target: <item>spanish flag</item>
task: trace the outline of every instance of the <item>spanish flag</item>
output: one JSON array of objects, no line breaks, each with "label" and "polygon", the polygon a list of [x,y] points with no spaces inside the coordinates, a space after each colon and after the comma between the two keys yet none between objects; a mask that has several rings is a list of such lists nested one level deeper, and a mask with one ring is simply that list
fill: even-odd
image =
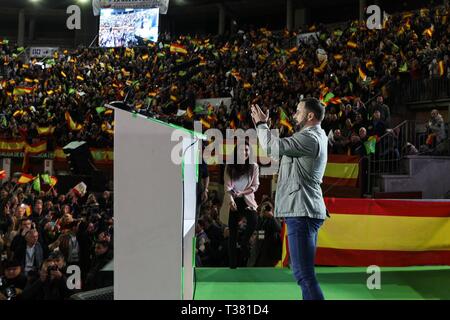
[{"label": "spanish flag", "polygon": [[237,127],[234,119],[232,119],[229,124],[231,129],[236,129]]},{"label": "spanish flag", "polygon": [[298,63],[298,70],[303,70],[305,67],[305,63],[303,59],[300,59]]},{"label": "spanish flag", "polygon": [[368,69],[374,65],[373,61],[369,59],[366,63],[366,68]]},{"label": "spanish flag", "polygon": [[13,91],[13,95],[23,95],[32,93],[34,89],[33,87],[15,87]]},{"label": "spanish flag", "polygon": [[200,121],[203,126],[207,129],[210,129],[211,128],[211,124],[203,118],[201,118]]},{"label": "spanish flag", "polygon": [[343,60],[343,55],[341,54],[336,54],[335,53],[334,58],[336,61],[340,61]]},{"label": "spanish flag", "polygon": [[16,117],[21,116],[26,112],[22,110],[18,110],[13,113],[13,117]]},{"label": "spanish flag", "polygon": [[42,141],[37,143],[29,145],[27,144],[25,147],[25,153],[27,153],[31,155],[35,155],[39,154],[44,153],[47,151],[47,141]]},{"label": "spanish flag", "polygon": [[55,176],[51,176],[50,179],[50,186],[53,187],[57,184],[58,180]]},{"label": "spanish flag", "polygon": [[358,47],[357,43],[356,43],[352,41],[348,41],[347,43],[347,47],[354,49]]},{"label": "spanish flag", "polygon": [[338,105],[342,103],[342,102],[341,98],[337,97],[332,97],[329,101],[329,103],[336,105]]},{"label": "spanish flag", "polygon": [[359,67],[358,68],[359,77],[363,80],[361,81],[365,81],[367,79],[367,75],[365,73],[362,69],[363,68]]},{"label": "spanish flag", "polygon": [[359,172],[359,162],[360,158],[358,156],[336,155],[329,155],[323,179],[323,185],[328,186],[339,186],[356,187],[358,182]]},{"label": "spanish flag", "polygon": [[281,232],[282,246],[282,255],[281,260],[277,263],[275,267],[278,268],[283,268],[288,267],[289,263],[289,249],[288,240],[287,225],[285,221],[283,221],[282,226]]},{"label": "spanish flag", "polygon": [[73,131],[78,131],[82,129],[84,127],[80,124],[78,124],[71,118],[70,113],[66,111],[65,114],[65,119],[70,130]]},{"label": "spanish flag", "polygon": [[287,85],[288,84],[288,80],[287,80],[285,75],[281,72],[278,72],[278,74],[284,85]]},{"label": "spanish flag", "polygon": [[442,59],[440,62],[439,60],[438,66],[439,72],[439,76],[442,76],[440,77],[444,76],[445,72],[444,62]]},{"label": "spanish flag", "polygon": [[188,52],[186,48],[180,44],[174,43],[170,45],[170,51],[172,54],[177,53],[178,53],[182,54],[187,55]]},{"label": "spanish flag", "polygon": [[192,107],[188,107],[186,111],[186,115],[188,119],[193,119],[194,115],[194,113],[192,109]]},{"label": "spanish flag", "polygon": [[20,184],[25,184],[30,182],[34,180],[34,177],[33,176],[28,174],[22,173],[20,177],[19,178],[17,183]]},{"label": "spanish flag", "polygon": [[24,81],[28,83],[34,83],[34,80],[29,78],[25,78]]},{"label": "spanish flag", "polygon": [[432,24],[432,26],[424,30],[423,35],[428,37],[431,38],[432,38],[434,30],[434,26]]},{"label": "spanish flag", "polygon": [[442,201],[425,201],[370,199],[352,199],[326,198],[325,203],[332,218],[326,220],[318,235],[316,262],[318,265],[341,266],[365,266],[374,265],[395,267],[421,265],[450,265],[450,203]]},{"label": "spanish flag", "polygon": [[242,79],[242,77],[241,77],[239,72],[235,70],[234,69],[231,73],[231,74],[237,81],[241,81]]},{"label": "spanish flag", "polygon": [[144,59],[144,61],[148,60],[149,56],[150,55],[146,54],[141,57],[143,61]]},{"label": "spanish flag", "polygon": [[42,136],[52,135],[54,133],[55,129],[55,127],[53,126],[48,126],[46,127],[37,127],[38,134]]},{"label": "spanish flag", "polygon": [[124,68],[122,68],[121,71],[123,76],[126,77],[128,77],[132,74]]},{"label": "spanish flag", "polygon": [[247,82],[243,84],[243,88],[245,89],[249,89],[253,87],[252,86],[250,83]]}]

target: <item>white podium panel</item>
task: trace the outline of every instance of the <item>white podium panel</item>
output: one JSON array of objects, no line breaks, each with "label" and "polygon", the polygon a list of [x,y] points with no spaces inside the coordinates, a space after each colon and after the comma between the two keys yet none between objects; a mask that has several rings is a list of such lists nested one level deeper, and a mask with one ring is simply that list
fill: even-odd
[{"label": "white podium panel", "polygon": [[[182,129],[176,133],[182,132],[181,141],[171,141],[172,134],[177,127],[115,108],[114,167],[114,204],[115,224],[114,247],[114,291],[115,299],[125,300],[132,299],[191,299],[193,294],[193,238],[195,234],[196,183],[198,176],[198,166],[186,158],[195,156],[199,149],[199,138],[192,132]],[[171,158],[173,149],[181,143],[185,161],[181,164],[174,163]]]}]

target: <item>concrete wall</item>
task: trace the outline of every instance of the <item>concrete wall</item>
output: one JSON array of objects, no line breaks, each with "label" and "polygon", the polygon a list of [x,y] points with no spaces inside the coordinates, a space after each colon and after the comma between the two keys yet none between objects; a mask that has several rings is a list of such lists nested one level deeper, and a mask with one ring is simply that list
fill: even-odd
[{"label": "concrete wall", "polygon": [[443,199],[450,190],[450,157],[416,156],[408,156],[405,160],[405,164],[408,169],[409,174],[405,175],[383,175],[381,178],[381,191],[386,192],[400,192],[421,191],[424,199]]}]

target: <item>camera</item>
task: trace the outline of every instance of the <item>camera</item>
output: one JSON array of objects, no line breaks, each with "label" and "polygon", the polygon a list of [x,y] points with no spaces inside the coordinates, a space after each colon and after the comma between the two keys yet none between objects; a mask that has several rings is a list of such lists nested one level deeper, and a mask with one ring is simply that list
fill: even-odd
[{"label": "camera", "polygon": [[4,277],[0,277],[0,292],[5,296],[7,300],[13,300],[15,299],[17,295],[16,293],[16,289],[14,285],[6,286],[5,285],[5,279]]}]

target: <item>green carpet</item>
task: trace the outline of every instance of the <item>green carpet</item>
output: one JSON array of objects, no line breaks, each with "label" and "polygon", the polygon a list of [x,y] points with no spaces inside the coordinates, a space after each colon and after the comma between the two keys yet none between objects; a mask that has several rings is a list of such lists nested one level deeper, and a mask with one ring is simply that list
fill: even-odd
[{"label": "green carpet", "polygon": [[[381,268],[381,290],[369,290],[366,285],[368,275],[365,268],[339,267],[316,267],[317,276],[326,300],[344,300],[348,299],[365,300],[394,299],[450,299],[450,267],[444,266],[432,267]],[[227,268],[196,268],[196,283],[195,300],[297,300],[301,299],[300,289],[295,282],[289,269],[259,268],[244,268],[232,270]]]}]

